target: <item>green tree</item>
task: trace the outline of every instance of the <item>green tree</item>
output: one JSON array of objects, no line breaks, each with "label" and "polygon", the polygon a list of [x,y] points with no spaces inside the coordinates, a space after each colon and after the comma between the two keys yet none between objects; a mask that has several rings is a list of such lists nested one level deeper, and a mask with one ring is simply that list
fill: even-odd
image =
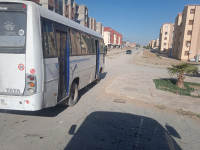
[{"label": "green tree", "polygon": [[190,74],[194,74],[198,72],[198,68],[196,66],[186,63],[182,63],[177,65],[172,65],[172,67],[168,68],[166,69],[168,69],[168,73],[171,75],[173,75],[177,74],[177,80],[176,85],[180,88],[184,88],[184,83],[185,75],[184,75],[185,73]]}]

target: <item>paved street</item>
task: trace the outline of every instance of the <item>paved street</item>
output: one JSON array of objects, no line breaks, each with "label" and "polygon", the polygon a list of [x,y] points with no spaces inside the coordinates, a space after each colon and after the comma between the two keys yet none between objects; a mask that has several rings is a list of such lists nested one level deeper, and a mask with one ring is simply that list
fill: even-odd
[{"label": "paved street", "polygon": [[[37,112],[0,111],[0,150],[61,150],[199,150],[200,146],[199,140],[200,138],[200,120],[196,118],[192,118],[178,114],[179,107],[194,113],[200,113],[198,107],[200,103],[198,99],[193,99],[156,90],[152,80],[153,78],[164,77],[168,76],[166,69],[161,67],[156,68],[149,65],[134,63],[135,57],[142,55],[142,49],[134,50],[132,55],[126,55],[124,51],[119,49],[108,52],[106,60],[106,68],[105,72],[102,76],[100,83],[91,85],[80,92],[80,101],[73,107],[69,108],[62,106],[47,109]],[[192,105],[188,105],[188,99],[191,100]],[[183,99],[183,103],[178,102]]]}]

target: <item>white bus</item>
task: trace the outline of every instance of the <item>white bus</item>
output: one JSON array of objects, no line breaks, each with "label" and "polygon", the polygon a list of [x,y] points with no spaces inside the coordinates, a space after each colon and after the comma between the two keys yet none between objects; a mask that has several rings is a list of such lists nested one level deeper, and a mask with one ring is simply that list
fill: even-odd
[{"label": "white bus", "polygon": [[100,74],[104,71],[105,56],[103,39],[101,35],[96,32],[58,14],[29,1],[11,0],[0,0],[0,109],[22,110],[33,111],[40,110],[40,109],[54,106],[59,103],[65,101],[68,106],[74,106],[78,99],[78,91],[92,82],[98,79]]}]

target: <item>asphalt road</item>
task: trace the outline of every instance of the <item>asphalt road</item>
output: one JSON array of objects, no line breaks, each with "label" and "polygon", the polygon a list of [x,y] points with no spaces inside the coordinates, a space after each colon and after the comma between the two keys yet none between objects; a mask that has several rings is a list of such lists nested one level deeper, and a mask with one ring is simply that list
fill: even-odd
[{"label": "asphalt road", "polygon": [[[136,64],[130,64],[129,61],[137,54],[141,53],[142,49],[134,50],[133,55],[126,55],[124,52],[119,50],[114,53],[110,52],[106,59],[106,69],[99,84],[93,84],[80,92],[80,101],[73,107],[69,108],[62,106],[47,109],[37,112],[30,112],[8,111],[0,110],[0,150],[56,150],[141,150],[200,150],[200,121],[169,112],[164,111],[150,107],[146,104],[139,104],[136,101],[128,99],[124,99],[114,92],[112,93],[108,93],[104,90],[112,83],[113,78],[124,76],[131,73],[137,73],[142,72],[146,69],[152,70],[146,66],[142,67]],[[157,71],[164,74],[166,73],[162,69]]]}]

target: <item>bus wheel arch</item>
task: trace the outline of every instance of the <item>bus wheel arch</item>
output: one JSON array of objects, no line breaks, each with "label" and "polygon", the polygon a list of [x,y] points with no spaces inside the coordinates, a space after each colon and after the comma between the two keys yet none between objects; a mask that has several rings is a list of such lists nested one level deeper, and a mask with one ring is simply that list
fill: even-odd
[{"label": "bus wheel arch", "polygon": [[77,102],[79,97],[79,78],[75,78],[72,83],[71,85],[70,92],[68,100],[67,105],[70,107],[74,106]]}]

